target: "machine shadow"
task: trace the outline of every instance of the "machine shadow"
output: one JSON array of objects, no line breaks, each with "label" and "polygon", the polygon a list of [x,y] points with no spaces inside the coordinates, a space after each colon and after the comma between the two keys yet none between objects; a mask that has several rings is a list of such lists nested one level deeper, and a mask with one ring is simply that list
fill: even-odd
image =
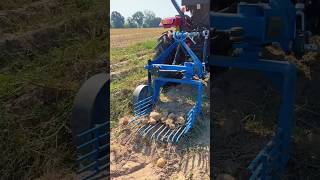
[{"label": "machine shadow", "polygon": [[246,179],[250,176],[247,168],[251,162],[271,139],[274,135],[278,119],[278,112],[281,100],[279,93],[271,87],[271,83],[265,78],[263,74],[252,71],[248,71],[233,69],[218,75],[211,81],[211,120],[213,124],[211,131],[213,132],[211,142],[211,152],[215,155],[210,159],[214,162],[211,162],[211,176],[216,177],[220,174],[229,174],[239,179]]}]

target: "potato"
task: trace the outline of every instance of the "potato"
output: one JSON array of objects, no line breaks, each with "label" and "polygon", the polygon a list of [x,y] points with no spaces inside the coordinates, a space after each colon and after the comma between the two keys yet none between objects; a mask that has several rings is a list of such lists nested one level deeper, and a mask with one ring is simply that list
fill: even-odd
[{"label": "potato", "polygon": [[177,118],[177,123],[180,124],[185,124],[185,120],[184,117],[180,116]]},{"label": "potato", "polygon": [[159,158],[157,161],[156,165],[161,168],[162,168],[166,165],[167,161],[167,160],[163,158]]},{"label": "potato", "polygon": [[176,125],[175,127],[175,124],[171,123],[173,124],[169,124],[169,128],[171,129],[175,129]]},{"label": "potato", "polygon": [[161,114],[157,112],[154,111],[150,113],[150,118],[152,118],[156,120],[157,121],[161,119]]},{"label": "potato", "polygon": [[157,120],[151,117],[150,118],[148,122],[149,124],[154,125],[157,123]]},{"label": "potato", "polygon": [[175,129],[175,127],[174,120],[169,118],[166,120],[166,125],[171,129]]},{"label": "potato", "polygon": [[169,125],[174,123],[174,120],[170,118],[169,118],[167,119],[166,120],[166,124]]}]

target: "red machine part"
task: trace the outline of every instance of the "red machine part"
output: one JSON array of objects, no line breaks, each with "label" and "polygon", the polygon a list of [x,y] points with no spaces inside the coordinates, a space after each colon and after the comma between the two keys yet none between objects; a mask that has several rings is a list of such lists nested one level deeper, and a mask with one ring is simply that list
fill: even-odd
[{"label": "red machine part", "polygon": [[180,27],[182,23],[181,17],[177,15],[178,16],[173,17],[169,17],[165,18],[162,20],[161,19],[160,25],[161,27],[168,28],[176,27]]}]

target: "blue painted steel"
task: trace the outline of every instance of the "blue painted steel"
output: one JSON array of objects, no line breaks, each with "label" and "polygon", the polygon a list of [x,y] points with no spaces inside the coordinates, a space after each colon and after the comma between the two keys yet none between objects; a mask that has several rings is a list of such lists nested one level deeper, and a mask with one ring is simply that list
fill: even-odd
[{"label": "blue painted steel", "polygon": [[[153,78],[153,95],[135,104],[134,105],[134,111],[135,117],[131,120],[130,120],[129,124],[134,123],[141,125],[141,118],[149,115],[155,103],[159,100],[160,93],[160,89],[165,83],[171,82],[183,84],[187,84],[193,86],[197,89],[197,101],[195,105],[189,112],[187,115],[187,120],[185,125],[176,128],[176,129],[172,130],[168,128],[163,124],[149,125],[145,125],[138,130],[144,136],[150,135],[150,139],[155,139],[158,141],[164,142],[165,141],[173,143],[178,143],[184,134],[188,133],[192,127],[199,114],[200,114],[202,102],[202,82],[198,80],[186,79],[165,78],[159,77],[161,78]],[[154,132],[151,134],[149,133]]]},{"label": "blue painted steel", "polygon": [[[230,57],[216,56],[212,55],[208,64],[217,66],[239,68],[254,70],[265,72],[266,76],[271,79],[273,83],[280,92],[283,97],[279,117],[279,124],[277,134],[274,138],[258,155],[248,168],[252,173],[251,179],[271,179],[274,172],[281,173],[283,170],[289,158],[292,129],[292,121],[294,98],[296,75],[296,70],[295,66],[287,62],[282,62],[271,60],[262,60],[258,58],[259,49],[255,48],[269,42],[279,42],[285,50],[289,50],[289,45],[295,38],[295,23],[296,11],[290,1],[272,1],[268,4],[254,4],[240,3],[238,6],[238,14],[228,14],[216,13],[210,17],[214,27],[220,29],[226,29],[237,26],[243,27],[245,31],[245,37],[243,49],[244,53],[237,57]],[[281,35],[275,39],[270,38],[266,36],[267,23],[268,17],[278,15],[287,21],[284,22],[284,30]]]},{"label": "blue painted steel", "polygon": [[[234,57],[218,56],[211,53],[208,64],[214,66],[237,68],[260,71],[264,73],[267,78],[271,80],[273,84],[279,91],[282,97],[282,102],[280,112],[278,119],[278,128],[276,131],[276,135],[258,155],[251,163],[248,168],[251,172],[250,180],[259,179],[273,179],[277,178],[275,173],[279,174],[283,173],[285,167],[288,161],[290,152],[292,130],[293,126],[293,115],[294,97],[296,82],[296,67],[291,63],[284,61],[268,60],[259,58],[259,53],[265,43],[278,42],[285,51],[290,51],[290,44],[296,39],[296,17],[297,11],[290,0],[270,0],[270,3],[257,3],[253,4],[242,2],[238,4],[237,14],[219,13],[212,13],[210,18],[212,27],[221,30],[227,30],[233,27],[242,27],[245,33],[242,42],[234,45],[234,48],[240,48],[242,53],[238,56]],[[281,32],[276,32],[277,36],[272,36],[268,34],[269,19],[274,18],[281,23]]]},{"label": "blue painted steel", "polygon": [[[101,124],[97,125],[93,128],[86,131],[78,135],[77,138],[80,139],[87,140],[82,144],[76,147],[77,153],[77,157],[76,164],[78,165],[79,169],[77,172],[78,177],[81,179],[91,179],[103,176],[102,173],[107,172],[107,168],[109,165],[109,156],[106,150],[109,148],[109,144],[103,143],[101,142],[109,141],[108,130],[107,131],[108,122]],[[105,173],[104,176],[108,176]],[[99,145],[104,144],[106,145]]]},{"label": "blue painted steel", "polygon": [[[164,70],[169,70],[178,72],[181,71],[186,70],[186,72],[185,76],[188,78],[192,77],[196,75],[200,78],[202,78],[204,74],[204,65],[202,62],[196,55],[189,47],[186,43],[186,39],[190,37],[192,38],[199,35],[199,33],[198,33],[197,33],[175,32],[173,35],[175,42],[170,46],[154,60],[149,63],[148,64],[145,68],[150,71],[158,71],[159,69]],[[172,51],[178,47],[180,45],[185,49],[187,53],[191,58],[193,63],[187,62],[183,65],[185,66],[171,65],[165,65],[164,63],[166,59]]]},{"label": "blue painted steel", "polygon": [[[181,138],[187,133],[189,132],[201,112],[203,88],[201,79],[205,77],[206,74],[205,69],[205,65],[189,47],[186,43],[187,39],[192,39],[197,36],[204,36],[208,37],[208,30],[206,33],[194,32],[189,33],[185,32],[175,32],[173,35],[174,43],[155,59],[149,61],[145,68],[148,72],[148,78],[149,92],[150,96],[134,105],[134,111],[135,117],[128,124],[135,123],[142,126],[138,131],[145,137],[149,136],[152,139],[163,142],[178,143]],[[149,115],[153,107],[159,100],[161,88],[166,84],[172,82],[170,83],[187,84],[197,88],[196,102],[194,106],[186,115],[186,123],[175,128],[176,129],[171,129],[160,123],[153,125],[142,125],[141,118]],[[165,60],[174,49],[177,49],[178,45],[190,59],[185,61],[184,64],[176,65],[175,63],[171,64],[164,64]],[[165,75],[168,73],[182,73],[183,75],[182,79],[176,78],[169,78]],[[195,75],[198,80],[194,80]]]},{"label": "blue painted steel", "polygon": [[154,81],[154,94],[153,96],[155,104],[158,100],[159,100],[161,84],[163,84],[160,82],[172,82],[182,84],[188,84],[193,86],[198,89],[197,90],[196,104],[195,105],[189,112],[187,116],[186,128],[183,133],[187,133],[192,127],[194,123],[201,111],[202,103],[202,98],[203,86],[201,81],[197,80],[183,79],[163,78],[155,78]]},{"label": "blue painted steel", "polygon": [[[243,2],[238,3],[238,10],[237,14],[225,13],[212,13],[210,17],[211,26],[220,30],[225,30],[229,29],[233,27],[240,27],[244,28],[245,32],[244,42],[247,42],[256,46],[254,47],[264,44],[274,42],[279,42],[284,50],[290,50],[290,46],[289,42],[293,42],[296,36],[295,28],[296,22],[296,14],[297,10],[294,6],[290,0],[270,0],[270,3],[256,3],[252,4]],[[282,27],[277,31],[275,36],[268,36],[267,34],[270,18],[274,18],[278,20]]]}]

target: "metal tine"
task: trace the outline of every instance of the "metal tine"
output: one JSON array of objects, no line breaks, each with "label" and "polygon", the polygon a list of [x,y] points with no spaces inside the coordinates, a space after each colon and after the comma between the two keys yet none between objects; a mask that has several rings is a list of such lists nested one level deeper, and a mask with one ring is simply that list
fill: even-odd
[{"label": "metal tine", "polygon": [[191,122],[193,115],[193,110],[190,110],[188,114],[188,115],[187,119],[186,124],[189,124]]},{"label": "metal tine", "polygon": [[143,130],[144,131],[140,133],[142,134],[143,133],[153,125],[151,125],[149,124],[147,128]]},{"label": "metal tine", "polygon": [[[183,134],[186,130],[187,126],[185,125],[180,126],[179,128],[175,133],[171,140],[172,142],[176,142],[177,143]],[[194,113],[194,107],[193,109],[189,111],[188,115],[187,124],[191,121]],[[172,133],[171,133],[168,138],[168,141],[172,135]],[[173,140],[176,138],[176,141]],[[181,128],[182,130],[180,133]],[[185,126],[185,128],[182,127]]]},{"label": "metal tine", "polygon": [[155,124],[157,125],[151,125],[151,128],[142,136],[146,136],[152,129],[156,127],[159,123]]},{"label": "metal tine", "polygon": [[176,142],[180,141],[179,140],[186,130],[187,127],[186,126],[177,138]]},{"label": "metal tine", "polygon": [[162,142],[164,140],[166,136],[171,130],[172,129],[168,129],[168,130],[164,135],[161,140]]},{"label": "metal tine", "polygon": [[167,138],[167,142],[169,142],[171,136],[175,131],[177,129],[174,129]]},{"label": "metal tine", "polygon": [[145,111],[143,110],[152,108],[153,104],[151,103],[149,103],[144,106],[138,108],[134,108],[133,112],[135,113],[133,114],[140,114],[138,113]]},{"label": "metal tine", "polygon": [[134,104],[134,107],[137,107],[141,105],[142,104],[146,104],[144,103],[149,102],[153,100],[152,97],[154,96],[150,96],[150,97],[144,99]]},{"label": "metal tine", "polygon": [[148,115],[148,111],[146,111],[150,109],[147,109],[143,111],[139,114],[135,116],[137,117],[135,117],[130,121],[129,121],[128,125],[133,122],[137,120],[138,118],[143,117]]},{"label": "metal tine", "polygon": [[143,114],[142,114],[131,119],[128,123],[129,126],[132,122],[134,122],[138,119],[147,115],[147,113]]},{"label": "metal tine", "polygon": [[167,129],[166,125],[165,127],[158,135],[156,139],[158,142],[160,135]]},{"label": "metal tine", "polygon": [[[138,129],[136,131],[135,130],[133,134],[137,133],[138,132],[147,125],[144,125],[142,126]],[[132,137],[128,138],[127,142],[124,144],[126,144],[134,137],[130,136]]]},{"label": "metal tine", "polygon": [[174,142],[174,139],[182,127],[181,125],[180,127],[176,132],[174,136],[172,137],[171,141]]},{"label": "metal tine", "polygon": [[150,105],[150,106],[143,109],[141,111],[135,112],[134,113],[135,116],[138,117],[145,114],[145,113],[149,113],[152,109],[152,105]]},{"label": "metal tine", "polygon": [[136,132],[141,132],[139,131],[148,125],[144,125],[140,127]]},{"label": "metal tine", "polygon": [[152,104],[152,100],[145,102],[144,103],[137,106],[134,106],[134,110],[136,111],[144,107],[145,106],[146,106],[150,104]]},{"label": "metal tine", "polygon": [[133,129],[141,124],[140,120],[139,122],[138,120],[137,123],[133,126],[130,128]]},{"label": "metal tine", "polygon": [[134,110],[135,114],[136,112],[141,110],[142,109],[147,107],[148,106],[152,105],[154,103],[150,103],[152,102],[152,96],[149,97],[144,99],[139,102],[134,104]]},{"label": "metal tine", "polygon": [[140,101],[140,102],[135,103],[133,106],[135,109],[145,105],[146,104],[150,103],[152,100],[152,96],[150,96],[150,97]]},{"label": "metal tine", "polygon": [[[139,118],[142,116],[136,116],[133,118],[128,123],[129,126],[132,122],[136,121]],[[143,115],[142,115],[143,116]]]},{"label": "metal tine", "polygon": [[147,117],[148,115],[148,113],[144,113],[146,114],[142,114],[142,115],[137,117],[135,121],[136,121],[137,121],[138,124],[142,123],[140,122],[142,121],[138,121],[136,120]]},{"label": "metal tine", "polygon": [[157,132],[165,125],[163,123],[152,135],[150,139],[152,139]]},{"label": "metal tine", "polygon": [[135,120],[139,118],[137,117],[135,117],[131,119],[128,123],[128,125],[135,121],[137,121]]},{"label": "metal tine", "polygon": [[134,104],[134,106],[137,106],[142,103],[151,99],[152,99],[153,96],[150,96]]},{"label": "metal tine", "polygon": [[152,107],[151,103],[150,106],[151,107],[145,107],[145,109],[141,111],[136,111],[133,113],[137,116],[138,116],[143,113],[147,110],[151,109]]},{"label": "metal tine", "polygon": [[146,108],[149,108],[149,106],[153,106],[151,105],[153,104],[148,102],[149,103],[144,105],[144,106],[137,108],[139,107],[135,107],[134,109],[134,113],[140,113],[138,112]]}]

